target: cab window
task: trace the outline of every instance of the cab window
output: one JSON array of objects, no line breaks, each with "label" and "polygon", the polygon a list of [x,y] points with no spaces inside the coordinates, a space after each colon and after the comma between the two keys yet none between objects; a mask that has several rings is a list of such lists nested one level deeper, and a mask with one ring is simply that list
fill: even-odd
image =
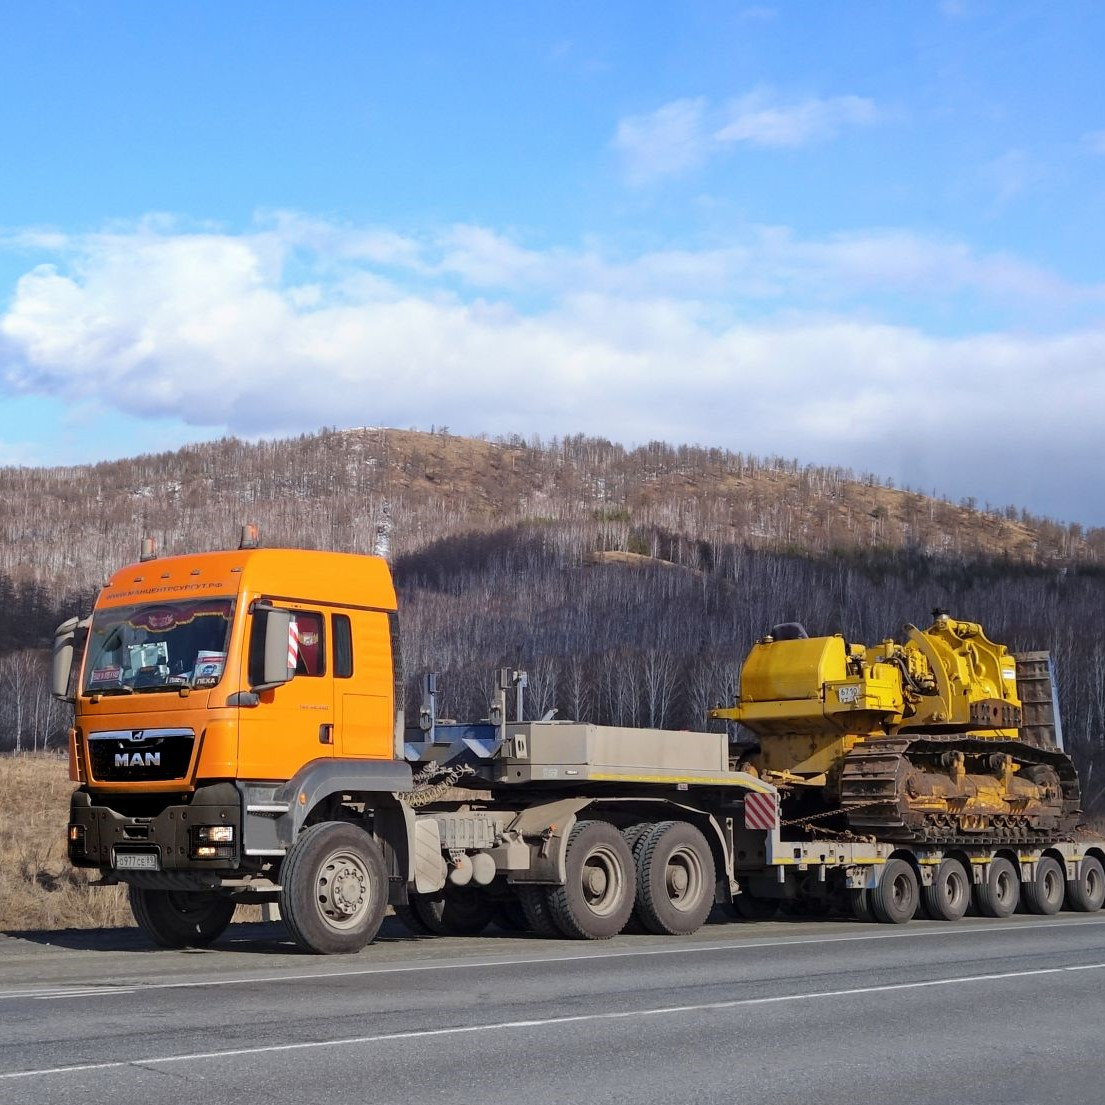
[{"label": "cab window", "polygon": [[295,672],[297,676],[320,676],[325,673],[324,620],[321,613],[296,611],[293,618],[294,633],[298,639],[295,645],[297,656]]},{"label": "cab window", "polygon": [[332,614],[332,633],[334,660],[334,672],[335,678],[350,678],[353,674],[353,649],[350,617],[340,614]]}]

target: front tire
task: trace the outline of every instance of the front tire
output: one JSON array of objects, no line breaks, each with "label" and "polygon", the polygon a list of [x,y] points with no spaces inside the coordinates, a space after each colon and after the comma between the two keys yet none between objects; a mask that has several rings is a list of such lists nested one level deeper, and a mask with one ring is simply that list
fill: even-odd
[{"label": "front tire", "polygon": [[130,885],[128,891],[130,908],[141,930],[159,947],[172,949],[206,946],[219,937],[229,924],[235,910],[235,903],[228,898],[209,892],[187,892],[146,889]]},{"label": "front tire", "polygon": [[360,951],[374,939],[378,932],[387,906],[387,875],[379,848],[368,834],[354,825],[338,822],[326,822],[308,828],[296,839],[284,860],[281,872],[280,909],[288,929],[298,945],[309,952],[324,954],[348,954]]}]

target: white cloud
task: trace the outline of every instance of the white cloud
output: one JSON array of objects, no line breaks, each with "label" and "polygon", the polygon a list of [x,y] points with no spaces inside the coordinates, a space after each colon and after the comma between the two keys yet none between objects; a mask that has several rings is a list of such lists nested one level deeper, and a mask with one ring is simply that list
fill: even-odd
[{"label": "white cloud", "polygon": [[[962,245],[893,232],[803,242],[784,230],[753,230],[742,242],[702,251],[672,250],[627,258],[608,257],[601,249],[533,251],[485,228],[461,225],[425,239],[269,215],[254,234],[131,231],[64,239],[64,248],[22,276],[0,321],[0,384],[12,393],[54,395],[74,404],[94,400],[139,417],[169,417],[246,434],[300,431],[326,424],[447,424],[457,432],[591,432],[626,440],[709,441],[756,453],[783,453],[854,465],[909,481],[918,455],[927,456],[926,482],[996,502],[1017,501],[1028,479],[1039,481],[1043,443],[1063,452],[1051,470],[1051,511],[1105,522],[1105,502],[1096,481],[1099,412],[1105,408],[1105,328],[1084,324],[1050,336],[987,331],[949,339],[873,318],[861,292],[895,286],[926,301],[939,284],[950,298],[970,286],[1007,302],[1101,298],[1101,289],[1075,288],[1011,258],[978,256]],[[839,304],[848,286],[859,296],[857,303]]]},{"label": "white cloud", "polygon": [[757,90],[729,103],[722,113],[728,119],[712,135],[713,142],[720,146],[744,142],[754,146],[794,148],[832,139],[845,127],[871,124],[879,119],[879,113],[871,100],[851,95],[824,99],[810,98],[790,103],[781,103],[766,90]]},{"label": "white cloud", "polygon": [[710,142],[703,123],[707,106],[704,98],[672,101],[651,113],[627,117],[619,122],[613,145],[622,157],[627,176],[631,183],[640,184],[664,176],[679,175],[700,165],[708,157]]},{"label": "white cloud", "polygon": [[765,148],[797,148],[834,139],[844,128],[874,124],[883,116],[872,100],[853,95],[824,98],[811,97],[786,101],[767,88],[756,89],[723,105],[711,105],[703,98],[675,100],[650,113],[627,117],[619,122],[613,145],[622,158],[628,180],[637,185],[664,177],[681,175],[701,166],[711,157],[739,144]]}]

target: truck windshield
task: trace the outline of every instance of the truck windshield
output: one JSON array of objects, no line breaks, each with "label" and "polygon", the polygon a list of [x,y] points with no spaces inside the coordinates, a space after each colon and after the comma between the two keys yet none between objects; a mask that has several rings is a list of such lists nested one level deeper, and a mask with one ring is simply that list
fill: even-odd
[{"label": "truck windshield", "polygon": [[223,674],[233,606],[233,599],[204,599],[102,609],[94,613],[89,635],[84,693],[122,694],[190,687],[216,686]]}]

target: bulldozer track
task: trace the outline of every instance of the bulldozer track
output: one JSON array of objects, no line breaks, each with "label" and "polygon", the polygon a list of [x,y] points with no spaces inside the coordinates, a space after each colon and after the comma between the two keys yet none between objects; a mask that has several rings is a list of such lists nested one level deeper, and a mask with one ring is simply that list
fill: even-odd
[{"label": "bulldozer track", "polygon": [[[988,845],[1070,840],[1077,833],[1080,810],[1080,789],[1074,766],[1068,756],[1057,750],[1036,747],[1019,740],[978,738],[954,734],[882,738],[858,745],[847,755],[841,775],[841,803],[851,830],[894,842],[951,845]],[[1060,778],[1061,800],[1048,812],[994,815],[991,824],[983,832],[963,829],[955,813],[938,814],[910,808],[904,781],[923,757],[951,750],[963,751],[967,755],[1005,753],[1024,766],[1040,765],[1052,768]]]}]

